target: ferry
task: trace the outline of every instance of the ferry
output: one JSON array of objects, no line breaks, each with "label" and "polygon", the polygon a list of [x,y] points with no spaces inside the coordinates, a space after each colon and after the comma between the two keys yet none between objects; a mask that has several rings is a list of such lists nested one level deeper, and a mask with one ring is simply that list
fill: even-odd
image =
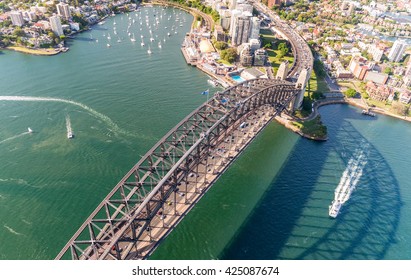
[{"label": "ferry", "polygon": [[362,110],[362,114],[365,115],[366,115],[374,117],[377,115],[369,110]]},{"label": "ferry", "polygon": [[339,213],[340,209],[341,209],[342,203],[338,200],[335,200],[331,202],[333,203],[329,206],[329,216],[333,218],[336,218]]}]

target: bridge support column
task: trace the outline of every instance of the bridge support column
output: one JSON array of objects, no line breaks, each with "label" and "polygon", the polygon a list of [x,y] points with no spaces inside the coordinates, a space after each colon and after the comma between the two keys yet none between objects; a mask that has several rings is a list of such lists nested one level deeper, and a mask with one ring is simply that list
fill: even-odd
[{"label": "bridge support column", "polygon": [[310,68],[305,68],[307,69],[303,69],[299,75],[296,85],[296,89],[297,88],[301,89],[300,93],[297,95],[295,99],[292,103],[294,103],[294,109],[300,109],[302,106],[302,104],[304,96],[307,83],[308,82],[310,78],[311,70]]}]

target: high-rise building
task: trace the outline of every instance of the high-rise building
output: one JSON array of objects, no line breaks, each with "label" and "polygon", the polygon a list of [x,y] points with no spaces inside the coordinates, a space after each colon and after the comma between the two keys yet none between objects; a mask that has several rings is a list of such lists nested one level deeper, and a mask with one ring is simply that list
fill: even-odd
[{"label": "high-rise building", "polygon": [[49,19],[52,31],[58,36],[60,36],[64,34],[61,23],[60,17],[56,15],[54,15],[49,18]]},{"label": "high-rise building", "polygon": [[241,3],[242,4],[238,3],[237,4],[236,9],[240,10],[244,12],[248,12],[252,14],[253,12],[253,6],[249,4]]},{"label": "high-rise building", "polygon": [[261,20],[257,17],[252,17],[251,22],[251,29],[249,39],[259,39],[260,29],[261,24]]},{"label": "high-rise building", "polygon": [[229,34],[231,35],[233,34],[233,30],[235,25],[236,18],[240,16],[241,16],[242,12],[240,10],[236,10],[236,9],[231,11],[230,25]]},{"label": "high-rise building", "polygon": [[252,15],[249,13],[245,12],[234,17],[234,18],[231,35],[231,39],[232,45],[237,46],[238,46],[244,43],[248,42],[250,36],[251,26],[251,19]]},{"label": "high-rise building", "polygon": [[402,58],[407,45],[405,41],[401,40],[396,40],[388,55],[388,59],[393,62],[399,62]]},{"label": "high-rise building", "polygon": [[357,79],[362,80],[363,80],[370,67],[367,65],[367,61],[365,58],[356,56],[352,58],[349,65],[349,69]]},{"label": "high-rise building", "polygon": [[368,53],[372,55],[374,61],[379,62],[381,59],[384,52],[384,50],[375,44],[371,44],[368,49]]},{"label": "high-rise building", "polygon": [[20,26],[24,25],[24,21],[22,13],[19,11],[13,11],[9,13],[11,14],[10,15],[11,19],[13,25]]},{"label": "high-rise building", "polygon": [[220,11],[220,22],[219,22],[221,26],[222,26],[224,30],[228,30],[230,29],[231,17],[231,11],[229,10],[224,10]]},{"label": "high-rise building", "polygon": [[63,18],[67,20],[71,17],[70,8],[69,10],[69,5],[65,3],[60,3],[56,5],[58,14],[59,15]]},{"label": "high-rise building", "polygon": [[267,53],[265,49],[259,49],[254,52],[254,61],[253,65],[256,66],[265,66],[265,65],[267,61],[267,57],[268,59]]}]

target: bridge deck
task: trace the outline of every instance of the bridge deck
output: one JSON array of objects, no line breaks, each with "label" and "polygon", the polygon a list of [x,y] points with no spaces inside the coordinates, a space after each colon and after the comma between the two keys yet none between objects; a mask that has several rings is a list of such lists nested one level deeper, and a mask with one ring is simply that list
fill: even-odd
[{"label": "bridge deck", "polygon": [[292,83],[277,80],[257,79],[234,86],[219,93],[190,114],[168,133],[130,170],[101,203],[70,240],[55,259],[67,258],[70,254],[72,259],[135,259],[146,258],[160,242],[193,206],[232,161],[267,123],[273,117],[291,104],[299,92]]}]

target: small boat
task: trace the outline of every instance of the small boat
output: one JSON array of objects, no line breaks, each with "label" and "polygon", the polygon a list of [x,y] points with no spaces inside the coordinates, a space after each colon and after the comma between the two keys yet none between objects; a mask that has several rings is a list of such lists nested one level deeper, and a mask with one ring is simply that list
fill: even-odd
[{"label": "small boat", "polygon": [[147,50],[148,55],[149,54],[152,54],[152,52],[150,48]]},{"label": "small boat", "polygon": [[167,35],[170,36],[172,35],[168,32]]},{"label": "small boat", "polygon": [[72,132],[68,132],[67,134],[67,138],[70,139],[74,138],[74,134]]},{"label": "small boat", "polygon": [[106,22],[104,20],[100,22],[99,21],[98,25],[102,25]]},{"label": "small boat", "polygon": [[374,117],[377,115],[369,110],[362,110],[362,114],[365,115],[366,115]]},{"label": "small boat", "polygon": [[141,42],[141,46],[144,46],[145,45],[143,41]]},{"label": "small boat", "polygon": [[107,47],[111,47],[111,45],[107,43]]},{"label": "small boat", "polygon": [[338,200],[334,200],[336,201],[333,201],[331,205],[329,207],[329,216],[333,218],[336,218],[339,213],[340,210],[342,205],[340,201]]},{"label": "small boat", "polygon": [[150,41],[153,42],[154,40],[153,36],[152,38],[151,36]]},{"label": "small boat", "polygon": [[28,133],[32,133],[33,131],[29,126],[28,129]]}]

